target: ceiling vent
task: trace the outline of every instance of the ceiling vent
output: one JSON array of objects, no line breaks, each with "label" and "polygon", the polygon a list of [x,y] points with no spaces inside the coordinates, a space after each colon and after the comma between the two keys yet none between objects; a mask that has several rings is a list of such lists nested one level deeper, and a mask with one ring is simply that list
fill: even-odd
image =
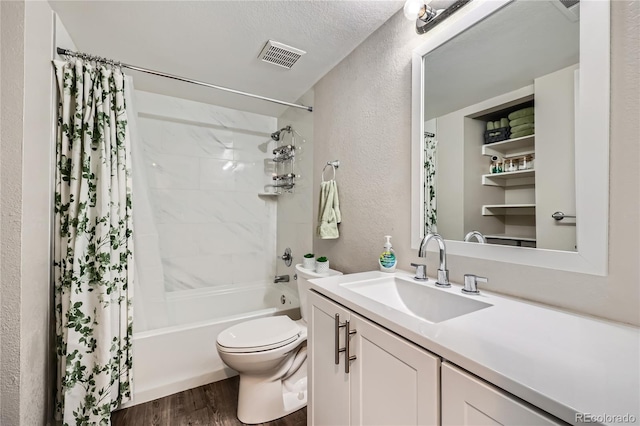
[{"label": "ceiling vent", "polygon": [[265,62],[273,64],[290,70],[302,55],[306,54],[306,52],[301,50],[275,41],[269,40],[265,45],[257,58]]}]

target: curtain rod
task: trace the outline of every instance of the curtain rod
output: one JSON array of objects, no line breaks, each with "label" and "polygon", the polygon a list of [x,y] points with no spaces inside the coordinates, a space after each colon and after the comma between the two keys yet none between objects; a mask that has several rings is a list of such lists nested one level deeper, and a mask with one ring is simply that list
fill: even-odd
[{"label": "curtain rod", "polygon": [[60,55],[79,57],[85,59],[93,60],[119,66],[125,68],[175,80],[220,90],[253,98],[288,106],[303,109],[312,112],[314,107],[292,103],[276,99],[266,97],[225,87],[183,77],[132,65],[123,63],[92,55],[78,52],[74,52],[69,50],[58,47],[56,52]]}]

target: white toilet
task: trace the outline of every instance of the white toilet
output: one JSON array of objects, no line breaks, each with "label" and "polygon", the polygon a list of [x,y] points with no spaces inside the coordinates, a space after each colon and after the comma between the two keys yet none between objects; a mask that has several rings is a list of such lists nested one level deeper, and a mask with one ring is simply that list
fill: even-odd
[{"label": "white toilet", "polygon": [[267,422],[284,416],[306,406],[307,394],[306,342],[307,338],[307,293],[310,279],[342,274],[330,269],[328,273],[319,274],[303,268],[300,263],[295,266],[302,319],[295,321],[286,316],[267,317],[248,321],[233,326],[219,333],[216,344],[219,355],[225,364],[239,373],[240,379],[237,416],[241,422],[251,424]]}]

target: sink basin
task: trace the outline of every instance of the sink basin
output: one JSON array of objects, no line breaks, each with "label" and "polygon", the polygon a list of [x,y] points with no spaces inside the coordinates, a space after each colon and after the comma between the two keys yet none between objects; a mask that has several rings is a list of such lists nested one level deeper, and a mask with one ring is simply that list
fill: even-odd
[{"label": "sink basin", "polygon": [[391,277],[342,284],[343,288],[354,292],[401,312],[418,317],[429,322],[437,323],[493,306],[484,302],[431,287],[424,284],[393,276]]}]

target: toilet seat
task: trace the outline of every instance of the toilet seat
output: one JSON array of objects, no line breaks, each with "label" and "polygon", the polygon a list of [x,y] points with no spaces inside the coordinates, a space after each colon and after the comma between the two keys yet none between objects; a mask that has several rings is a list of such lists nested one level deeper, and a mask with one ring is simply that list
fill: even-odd
[{"label": "toilet seat", "polygon": [[247,321],[230,327],[219,334],[217,340],[217,345],[221,351],[232,353],[245,353],[265,351],[278,348],[286,345],[299,339],[302,330],[296,323],[287,316],[274,316]]}]

